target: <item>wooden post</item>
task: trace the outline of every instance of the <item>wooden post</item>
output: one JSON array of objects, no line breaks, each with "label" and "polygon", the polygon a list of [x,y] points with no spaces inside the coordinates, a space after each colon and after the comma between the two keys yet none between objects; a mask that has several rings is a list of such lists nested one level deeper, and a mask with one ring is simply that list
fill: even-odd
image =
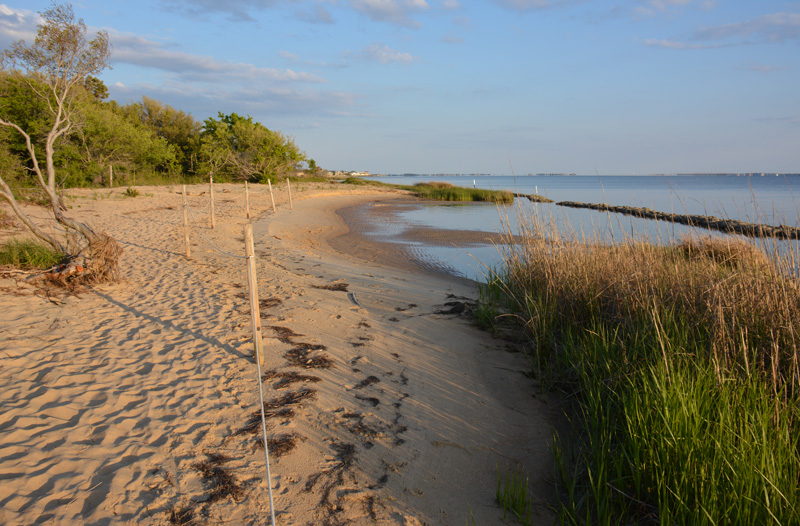
[{"label": "wooden post", "polygon": [[292,194],[291,187],[289,179],[287,179],[287,185],[289,201],[290,206],[290,210],[293,210]]},{"label": "wooden post", "polygon": [[215,229],[215,204],[214,200],[213,177],[213,172],[209,176],[209,183],[210,205],[210,225],[211,229]]},{"label": "wooden post", "polygon": [[183,220],[185,248],[185,254],[187,258],[191,258],[191,253],[189,231],[188,208],[188,204],[186,192],[186,185],[182,185],[183,205]]},{"label": "wooden post", "polygon": [[246,217],[249,221],[251,218],[250,208],[249,191],[248,181],[246,179],[245,182],[245,197]]},{"label": "wooden post", "polygon": [[253,230],[251,223],[246,223],[244,227],[244,233],[247,262],[247,268],[248,286],[254,347],[256,358],[259,364],[265,365],[265,360],[263,348],[263,341],[258,294],[258,290],[255,261]]},{"label": "wooden post", "polygon": [[272,187],[271,182],[272,181],[268,179],[268,183],[271,200],[273,211],[274,214],[276,212],[276,208],[274,196]]},{"label": "wooden post", "polygon": [[113,187],[113,165],[109,165],[109,187]]}]

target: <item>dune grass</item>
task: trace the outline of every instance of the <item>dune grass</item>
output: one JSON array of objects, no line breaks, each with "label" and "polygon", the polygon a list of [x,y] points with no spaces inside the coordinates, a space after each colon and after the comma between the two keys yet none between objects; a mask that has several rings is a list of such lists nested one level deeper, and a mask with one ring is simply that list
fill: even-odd
[{"label": "dune grass", "polygon": [[785,273],[795,262],[779,260],[776,264],[746,242],[732,238],[694,239],[668,247],[630,241],[613,247],[563,238],[534,226],[524,233],[525,242],[508,250],[505,269],[483,289],[482,321],[491,320],[490,312],[512,311],[520,315],[531,342],[532,367],[539,378],[571,395],[574,405],[570,412],[576,430],[570,440],[561,437],[556,450],[564,497],[560,521],[575,524],[800,524],[800,359],[797,339],[800,332],[800,285]]},{"label": "dune grass", "polygon": [[502,473],[498,470],[497,477],[496,501],[503,511],[504,518],[509,514],[525,526],[530,526],[532,523],[532,514],[533,510],[529,487],[528,479],[521,471],[515,470],[509,470]]},{"label": "dune grass", "polygon": [[478,202],[512,203],[515,197],[511,192],[460,187],[443,182],[424,182],[413,185],[402,185],[351,177],[341,181],[345,184],[364,186],[375,186],[406,190],[420,198],[441,201]]},{"label": "dune grass", "polygon": [[31,269],[47,269],[59,263],[63,260],[64,256],[55,251],[49,246],[41,242],[37,241],[21,239],[12,239],[0,245],[0,265],[6,265],[26,270]]}]

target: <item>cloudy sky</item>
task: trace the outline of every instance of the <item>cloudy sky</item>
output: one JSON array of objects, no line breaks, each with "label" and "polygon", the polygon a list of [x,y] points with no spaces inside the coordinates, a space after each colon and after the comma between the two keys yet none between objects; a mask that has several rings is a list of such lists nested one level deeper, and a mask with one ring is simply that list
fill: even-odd
[{"label": "cloudy sky", "polygon": [[[302,149],[326,168],[392,173],[412,172],[495,173],[567,172],[613,174],[737,171],[800,171],[800,1],[744,0],[211,0],[75,0],[74,9],[90,28],[110,32],[113,68],[102,75],[114,99],[127,103],[147,95],[189,112],[201,120],[220,111],[246,114],[295,138]],[[0,46],[34,34],[38,12],[49,7],[49,0],[27,0],[0,4]]]}]

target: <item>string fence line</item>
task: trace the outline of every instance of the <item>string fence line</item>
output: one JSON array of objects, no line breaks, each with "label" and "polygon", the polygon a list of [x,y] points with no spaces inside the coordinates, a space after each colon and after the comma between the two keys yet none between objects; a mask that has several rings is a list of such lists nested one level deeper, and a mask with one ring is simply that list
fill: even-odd
[{"label": "string fence line", "polygon": [[[251,272],[253,273],[253,282],[255,282],[255,254],[249,254],[252,250],[252,244],[248,247],[246,242],[246,255],[235,254],[222,247],[208,236],[209,232],[219,232],[219,229],[211,229],[207,232],[199,228],[191,228],[208,220],[204,214],[201,218],[200,213],[192,208],[187,201],[187,206],[175,207],[174,211],[185,211],[188,215],[192,241],[196,242],[201,241],[205,246],[206,252],[212,251],[226,258],[247,261],[248,270],[240,268],[235,272],[243,282],[250,282],[245,274]],[[270,515],[269,522],[272,526],[276,526],[275,512],[270,464],[267,427],[264,403],[264,388],[261,364],[263,353],[262,342],[258,341],[256,345],[255,357],[259,397],[266,484]],[[122,217],[138,224],[143,224],[147,223],[160,226],[168,226],[174,228],[176,234],[180,228],[184,225],[183,221],[172,222],[130,217],[126,215],[119,214],[115,217]],[[185,256],[176,252],[168,252],[185,260]],[[254,333],[254,340],[262,337],[261,332]],[[203,301],[210,310],[211,306],[207,299]],[[181,235],[175,235],[175,241],[179,239]],[[254,290],[255,295],[257,299],[257,290]],[[245,224],[250,224],[249,219]],[[178,469],[175,474],[180,474]]]}]

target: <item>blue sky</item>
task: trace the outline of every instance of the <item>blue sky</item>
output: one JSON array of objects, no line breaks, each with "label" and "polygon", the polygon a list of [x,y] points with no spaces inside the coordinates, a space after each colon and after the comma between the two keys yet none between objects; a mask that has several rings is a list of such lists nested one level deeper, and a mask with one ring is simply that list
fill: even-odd
[{"label": "blue sky", "polygon": [[[89,27],[111,33],[113,67],[102,75],[114,99],[127,103],[147,95],[189,112],[201,120],[220,111],[246,114],[290,136],[324,168],[384,172],[506,173],[565,172],[613,174],[737,171],[800,171],[800,1],[652,0],[145,0],[138,1],[82,0],[72,4]],[[38,12],[50,6],[46,0],[0,4],[0,45],[34,35]]]}]

